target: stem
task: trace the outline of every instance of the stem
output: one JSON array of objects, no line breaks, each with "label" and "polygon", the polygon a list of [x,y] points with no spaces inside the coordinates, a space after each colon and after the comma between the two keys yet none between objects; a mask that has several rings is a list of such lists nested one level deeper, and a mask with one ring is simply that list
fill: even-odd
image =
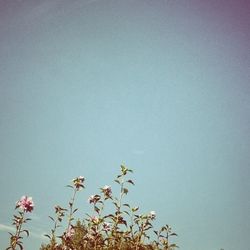
[{"label": "stem", "polygon": [[123,191],[124,184],[124,180],[122,178],[121,182],[120,197],[119,196],[118,207],[118,213],[120,213],[121,206],[121,202],[124,194]]},{"label": "stem", "polygon": [[52,234],[51,232],[51,248],[52,250],[56,241],[56,235],[55,237],[56,229],[57,229],[59,220],[58,217],[57,218],[54,224],[54,229],[51,230]]},{"label": "stem", "polygon": [[140,227],[139,225],[138,239],[136,243],[136,250],[137,250],[140,244],[141,240],[141,238],[143,230],[143,222]]},{"label": "stem", "polygon": [[131,236],[134,242],[134,234],[133,230],[134,224],[134,218],[133,220],[134,216],[134,212],[132,210],[132,213],[130,217],[131,227],[131,233],[130,231],[131,235]]},{"label": "stem", "polygon": [[14,238],[15,241],[13,242],[12,240],[11,243],[12,250],[15,250],[16,248],[16,246],[18,242],[19,236],[20,238],[21,229],[24,218],[24,212],[19,213],[21,214],[20,223],[19,221],[17,227],[16,232]]},{"label": "stem", "polygon": [[70,210],[68,222],[67,231],[68,231],[71,225],[71,223],[73,212],[73,205],[75,200],[75,196],[77,191],[77,189],[74,189],[72,199],[71,197],[71,202],[69,204],[70,206]]},{"label": "stem", "polygon": [[142,241],[143,244],[144,240],[144,234],[143,236],[144,232],[146,223],[147,225],[148,220],[147,218],[145,224],[143,220],[142,221],[140,228],[139,226],[139,230],[138,234],[139,232],[138,239],[136,246],[136,249],[138,249],[138,247]]},{"label": "stem", "polygon": [[94,249],[96,250],[97,248],[97,243],[95,238],[95,248]]},{"label": "stem", "polygon": [[[115,220],[113,225],[112,232],[113,237],[112,238],[113,242],[112,243],[113,247],[117,246],[117,242],[114,240],[117,236],[117,228],[119,220],[119,217],[121,213],[121,203],[123,195],[123,188],[124,184],[124,180],[123,177],[120,182],[119,180],[120,187],[121,185],[120,190],[119,199],[117,198],[115,198],[115,201],[119,202],[118,203],[116,206]],[[118,179],[122,178],[121,177],[122,176],[118,177]]]}]

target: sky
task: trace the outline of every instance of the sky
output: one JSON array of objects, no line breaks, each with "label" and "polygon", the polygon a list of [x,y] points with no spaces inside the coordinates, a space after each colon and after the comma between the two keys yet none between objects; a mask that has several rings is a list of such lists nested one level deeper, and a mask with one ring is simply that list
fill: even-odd
[{"label": "sky", "polygon": [[119,173],[120,165],[125,164],[135,172],[131,177],[136,185],[130,188],[126,201],[139,206],[142,213],[156,211],[157,220],[153,223],[156,228],[168,223],[179,236],[174,241],[184,250],[246,250],[249,246],[250,218],[250,69],[250,2],[246,0],[91,0],[0,0],[0,205],[0,249],[6,249],[9,240],[8,231],[12,230],[11,223],[16,201],[23,195],[32,196],[35,204],[32,220],[25,227],[31,231],[30,237],[24,240],[26,250],[39,249],[40,245],[47,242],[42,235],[49,232],[52,226],[48,216],[53,215],[54,205],[66,206],[71,194],[65,186],[76,176],[83,175],[86,179],[86,189],[79,193],[76,204],[79,208],[81,219],[90,208],[87,198],[105,184],[115,187],[114,178]]}]

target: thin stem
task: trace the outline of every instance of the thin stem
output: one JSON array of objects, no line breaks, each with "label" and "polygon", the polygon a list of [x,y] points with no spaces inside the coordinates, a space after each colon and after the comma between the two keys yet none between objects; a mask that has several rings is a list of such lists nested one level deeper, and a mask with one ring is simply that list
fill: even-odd
[{"label": "thin stem", "polygon": [[20,214],[21,216],[19,221],[18,222],[15,235],[14,238],[14,243],[13,241],[13,237],[11,243],[12,250],[15,250],[16,248],[16,246],[18,242],[19,236],[20,238],[21,229],[24,218],[24,212],[21,212]]},{"label": "thin stem", "polygon": [[70,204],[69,202],[70,208],[70,210],[68,222],[67,231],[70,229],[71,223],[73,212],[73,205],[75,200],[75,196],[77,191],[76,187],[73,192],[73,196],[72,196]]},{"label": "thin stem", "polygon": [[118,203],[118,213],[120,213],[121,206],[121,202],[124,194],[123,190],[124,184],[124,179],[122,179],[121,182],[120,195]]}]

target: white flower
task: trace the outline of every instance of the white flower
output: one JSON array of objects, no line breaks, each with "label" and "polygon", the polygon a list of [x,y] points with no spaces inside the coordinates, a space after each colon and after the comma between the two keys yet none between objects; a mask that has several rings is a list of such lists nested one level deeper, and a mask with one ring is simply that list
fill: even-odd
[{"label": "white flower", "polygon": [[84,184],[85,178],[82,176],[78,176],[80,177],[77,177],[74,179],[72,181],[76,189],[79,190],[82,188],[84,188]]},{"label": "white flower", "polygon": [[154,220],[156,216],[156,212],[154,211],[150,211],[149,216],[149,218],[153,220],[153,218]]}]

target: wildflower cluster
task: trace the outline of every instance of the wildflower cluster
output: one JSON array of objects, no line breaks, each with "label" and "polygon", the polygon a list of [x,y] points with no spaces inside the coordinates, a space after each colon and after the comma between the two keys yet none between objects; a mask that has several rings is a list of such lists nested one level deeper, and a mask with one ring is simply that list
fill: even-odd
[{"label": "wildflower cluster", "polygon": [[[72,216],[76,209],[73,209],[73,203],[75,198],[75,194],[79,189],[84,187],[83,183],[85,179],[80,177],[73,180],[74,186],[70,186],[74,190],[72,199],[69,203],[68,218],[68,226],[63,234],[59,237],[62,241],[52,248],[53,240],[47,245],[41,246],[41,250],[56,249],[61,250],[80,249],[78,250],[91,249],[101,249],[105,250],[114,249],[133,249],[137,250],[146,249],[173,249],[178,246],[169,243],[169,237],[177,234],[169,232],[170,228],[167,224],[158,231],[153,231],[157,237],[151,240],[152,234],[148,233],[153,227],[152,223],[156,218],[156,211],[151,211],[145,214],[139,214],[139,206],[131,207],[128,203],[124,203],[125,196],[128,194],[130,185],[134,185],[134,183],[131,179],[127,178],[129,174],[134,172],[121,164],[120,174],[115,178],[115,182],[119,185],[119,192],[117,196],[113,194],[111,186],[107,185],[101,188],[99,194],[93,194],[88,197],[88,202],[93,208],[93,214],[87,214],[86,219],[76,221],[76,223],[72,223],[73,218]],[[113,213],[107,213],[104,208],[108,202],[112,204],[114,209]],[[167,233],[165,236],[163,232]]]},{"label": "wildflower cluster", "polygon": [[[85,178],[80,176],[72,180],[72,184],[67,186],[72,190],[72,195],[68,203],[68,207],[64,208],[58,205],[54,206],[55,217],[49,216],[53,223],[53,226],[49,234],[45,234],[49,239],[49,243],[41,246],[40,250],[114,250],[118,249],[125,250],[133,249],[138,250],[150,249],[157,250],[163,249],[172,250],[176,248],[176,244],[170,243],[170,238],[176,235],[167,224],[158,230],[153,230],[153,222],[156,218],[156,212],[152,211],[145,213],[139,213],[139,206],[132,206],[124,201],[129,191],[130,185],[135,185],[133,181],[127,177],[134,171],[121,164],[120,174],[114,180],[119,186],[119,190],[118,195],[115,195],[111,186],[107,185],[100,188],[100,193],[89,195],[88,202],[93,209],[92,214],[86,214],[86,218],[75,220],[74,216],[78,208],[75,208],[75,201],[77,193],[85,188]],[[27,197],[22,197],[17,203],[16,208],[20,209],[19,216],[14,217],[14,223],[17,229],[16,234],[11,236],[11,242],[10,247],[6,250],[15,250],[17,245],[22,250],[23,248],[20,235],[23,233],[29,234],[27,230],[22,230],[20,226],[29,219],[24,219],[24,214],[33,210],[34,205],[32,199]],[[114,208],[111,214],[109,210],[105,210],[108,203]]]}]

